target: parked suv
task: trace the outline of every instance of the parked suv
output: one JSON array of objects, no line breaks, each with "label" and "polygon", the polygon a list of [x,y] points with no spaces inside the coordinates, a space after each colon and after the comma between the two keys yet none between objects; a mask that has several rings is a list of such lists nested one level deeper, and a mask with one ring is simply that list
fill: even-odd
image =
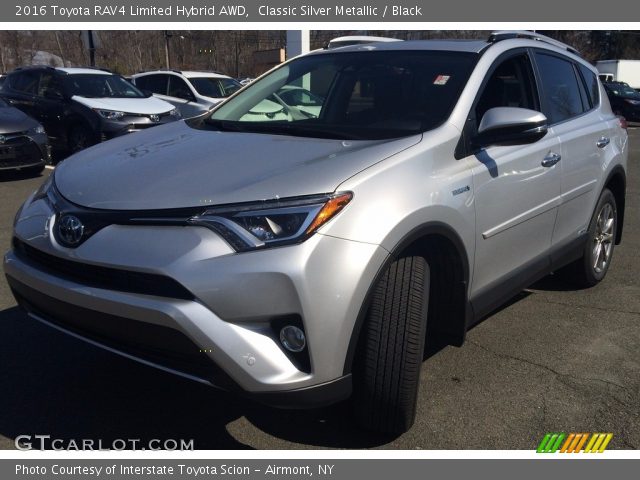
[{"label": "parked suv", "polygon": [[101,141],[177,120],[180,116],[178,111],[168,103],[143,93],[120,76],[103,70],[87,68],[56,68],[44,66],[21,67],[10,73],[0,89],[0,94],[13,105],[40,122],[44,127],[53,147],[69,150],[75,152]]},{"label": "parked suv", "polygon": [[[14,224],[13,247],[4,257],[5,274],[18,301],[33,318],[131,358],[277,406],[314,407],[353,397],[356,417],[367,428],[389,432],[405,432],[414,420],[426,334],[460,346],[469,328],[523,288],[552,271],[561,272],[578,285],[591,286],[604,279],[623,230],[628,135],[612,110],[594,69],[568,46],[529,32],[499,32],[484,41],[421,41],[380,43],[317,51],[291,60],[251,84],[206,116],[122,138],[68,158],[24,204]],[[323,102],[316,116],[295,115],[251,122],[246,113],[287,85],[305,88]]]},{"label": "parked suv", "polygon": [[136,74],[131,77],[132,82],[141,89],[154,93],[158,97],[176,106],[185,118],[194,117],[209,111],[216,105],[223,101],[242,87],[241,83],[228,76],[213,72],[196,71],[159,70]]},{"label": "parked suv", "polygon": [[630,122],[640,122],[640,93],[624,82],[605,82],[603,84],[611,105],[612,109],[615,113],[624,117]]}]

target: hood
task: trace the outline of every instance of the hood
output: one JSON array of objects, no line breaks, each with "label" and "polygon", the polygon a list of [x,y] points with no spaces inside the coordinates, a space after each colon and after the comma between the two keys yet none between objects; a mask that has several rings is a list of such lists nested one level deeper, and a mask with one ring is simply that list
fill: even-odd
[{"label": "hood", "polygon": [[174,106],[162,100],[152,96],[145,98],[113,98],[109,97],[93,98],[84,97],[75,95],[71,99],[86,106],[92,109],[99,109],[119,111],[127,113],[140,114],[144,115],[165,113],[173,109]]},{"label": "hood", "polygon": [[421,135],[392,140],[349,141],[248,133],[209,131],[193,129],[184,120],[120,137],[92,147],[70,157],[61,163],[55,171],[56,186],[63,196],[74,203],[91,208],[125,210],[165,209],[216,205],[333,192],[340,183],[366,168],[419,142]]},{"label": "hood", "polygon": [[21,111],[14,107],[0,107],[0,134],[7,134],[26,131],[37,126],[38,122]]}]

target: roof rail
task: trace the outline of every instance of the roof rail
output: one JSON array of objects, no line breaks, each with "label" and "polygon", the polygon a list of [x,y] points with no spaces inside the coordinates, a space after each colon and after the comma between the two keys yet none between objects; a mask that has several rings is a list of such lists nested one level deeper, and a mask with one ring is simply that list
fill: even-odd
[{"label": "roof rail", "polygon": [[169,68],[160,68],[155,71],[162,71],[171,72],[179,74],[182,74],[182,71],[180,70]]},{"label": "roof rail", "polygon": [[23,66],[15,67],[14,71],[23,70],[43,68],[55,70],[56,67],[53,67],[49,65],[27,65]]},{"label": "roof rail", "polygon": [[496,31],[491,33],[487,41],[490,43],[495,43],[504,40],[518,38],[540,41],[568,51],[576,55],[581,56],[578,50],[564,43],[533,31],[507,30],[502,31]]}]

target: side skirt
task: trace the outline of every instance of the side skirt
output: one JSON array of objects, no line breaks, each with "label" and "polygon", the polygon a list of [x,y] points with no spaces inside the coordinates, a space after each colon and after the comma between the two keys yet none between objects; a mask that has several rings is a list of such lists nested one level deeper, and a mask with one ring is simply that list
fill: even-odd
[{"label": "side skirt", "polygon": [[584,234],[575,239],[554,249],[549,255],[537,260],[532,261],[486,287],[471,297],[470,301],[473,312],[471,322],[467,324],[467,330],[482,320],[489,314],[504,304],[524,289],[554,271],[580,258],[583,254],[588,235]]}]

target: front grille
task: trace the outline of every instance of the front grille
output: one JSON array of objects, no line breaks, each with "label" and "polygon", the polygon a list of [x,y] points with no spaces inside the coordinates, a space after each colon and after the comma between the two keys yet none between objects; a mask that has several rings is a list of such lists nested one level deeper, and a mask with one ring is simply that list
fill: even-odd
[{"label": "front grille", "polygon": [[13,242],[14,251],[17,256],[38,268],[57,276],[88,286],[111,290],[179,299],[191,300],[195,298],[191,292],[178,282],[166,276],[93,265],[65,259],[49,254],[37,249],[14,237]]},{"label": "front grille", "polygon": [[95,311],[62,301],[35,290],[8,276],[9,285],[20,306],[37,317],[75,334],[140,359],[206,380],[219,387],[229,390],[237,388],[232,380],[205,354],[201,352],[199,347],[180,331],[172,328],[143,322]]},{"label": "front grille", "polygon": [[40,150],[37,145],[26,136],[15,136],[7,139],[4,143],[0,144],[0,168],[8,168],[34,164],[42,160],[42,155]]}]

